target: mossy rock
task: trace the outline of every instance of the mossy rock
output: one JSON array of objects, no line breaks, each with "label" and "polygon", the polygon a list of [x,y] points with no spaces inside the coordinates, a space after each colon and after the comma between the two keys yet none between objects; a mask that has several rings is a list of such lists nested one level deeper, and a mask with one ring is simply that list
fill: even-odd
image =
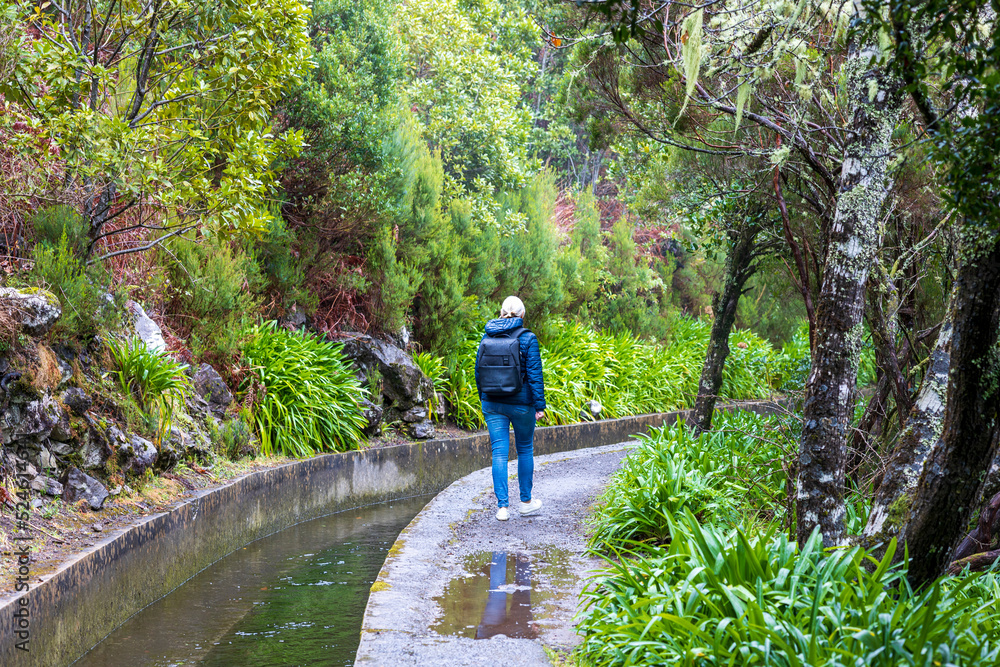
[{"label": "mossy rock", "polygon": [[61,302],[55,294],[48,290],[38,287],[28,287],[18,290],[23,294],[39,296],[45,299],[49,305],[57,308],[61,308]]}]

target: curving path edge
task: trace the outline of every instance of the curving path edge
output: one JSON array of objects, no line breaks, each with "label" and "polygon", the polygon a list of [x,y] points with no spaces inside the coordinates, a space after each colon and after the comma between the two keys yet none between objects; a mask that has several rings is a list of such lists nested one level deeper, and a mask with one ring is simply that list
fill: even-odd
[{"label": "curving path edge", "polygon": [[[368,600],[355,666],[434,665],[438,667],[497,664],[549,665],[543,646],[565,649],[578,643],[573,620],[579,596],[588,574],[600,568],[601,561],[585,556],[585,520],[589,509],[634,442],[536,457],[533,495],[545,503],[538,514],[522,518],[515,510],[507,522],[496,521],[491,469],[482,469],[457,481],[433,499],[404,530],[390,552]],[[509,467],[510,489],[516,490],[516,463]]]}]

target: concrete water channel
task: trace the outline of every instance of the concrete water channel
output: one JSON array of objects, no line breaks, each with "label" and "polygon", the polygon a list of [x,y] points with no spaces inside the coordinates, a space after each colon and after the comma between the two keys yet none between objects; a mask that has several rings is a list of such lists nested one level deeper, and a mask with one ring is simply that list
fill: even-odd
[{"label": "concrete water channel", "polygon": [[354,509],[302,523],[248,545],[202,571],[175,591],[133,616],[75,664],[79,667],[155,667],[175,665],[282,667],[288,665],[353,665],[360,636],[362,619],[371,586],[398,534],[431,498],[427,495]]},{"label": "concrete water channel", "polygon": [[[281,634],[267,629],[269,614],[286,604],[273,597],[274,589],[297,588],[304,593],[288,609],[312,605],[311,595],[330,588],[324,582],[353,580],[354,591],[343,604],[333,600],[331,615],[340,615],[347,605],[363,605],[367,578],[376,572],[394,536],[420,508],[401,500],[437,494],[459,479],[490,464],[488,435],[477,435],[321,456],[246,475],[222,487],[195,493],[164,512],[106,537],[32,585],[28,592],[1,594],[0,604],[0,665],[53,667],[73,664],[90,651],[89,664],[114,664],[111,659],[129,650],[170,653],[150,632],[154,625],[172,625],[193,655],[158,664],[182,664],[223,655],[222,640],[243,656],[205,664],[269,664],[252,651],[266,653],[269,640],[284,647]],[[684,411],[537,429],[535,439],[536,457],[620,443],[637,434],[684,417]],[[500,569],[511,569],[510,587],[526,575],[524,551],[485,548],[463,567],[475,571],[480,565],[499,581]],[[201,572],[212,594],[202,602],[167,595]],[[30,612],[31,652],[17,651],[18,629],[12,622],[14,610],[26,607]],[[541,576],[550,556],[530,553],[531,577]],[[339,626],[317,642],[349,648],[349,641],[330,638],[348,626]],[[279,623],[283,632],[307,632],[291,615]],[[777,406],[771,401],[738,406],[760,412],[773,412]],[[156,621],[135,615],[148,607]],[[241,577],[261,585],[238,588]],[[357,515],[355,508],[381,505]],[[235,570],[226,571],[231,553]],[[108,647],[94,648],[107,637]],[[143,664],[134,656],[127,664]],[[94,662],[101,655],[112,656],[101,662]],[[326,661],[314,664],[350,664]]]},{"label": "concrete water channel", "polygon": [[572,621],[583,579],[601,563],[584,555],[584,519],[591,504],[626,453],[627,443],[536,457],[534,495],[547,503],[537,515],[496,522],[491,469],[483,469],[458,480],[432,499],[426,495],[357,508],[302,523],[248,545],[216,563],[124,623],[75,664],[79,667],[170,667],[183,665],[278,667],[291,666],[374,664],[386,665],[549,664],[541,646],[567,648],[576,643]]}]

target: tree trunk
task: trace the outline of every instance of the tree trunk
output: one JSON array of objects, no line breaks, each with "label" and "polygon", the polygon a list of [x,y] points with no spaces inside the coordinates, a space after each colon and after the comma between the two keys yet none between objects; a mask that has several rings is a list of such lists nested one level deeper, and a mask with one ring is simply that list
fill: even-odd
[{"label": "tree trunk", "polygon": [[743,293],[746,282],[755,273],[755,241],[762,228],[755,220],[743,224],[729,248],[726,265],[726,277],[722,293],[716,295],[713,305],[714,319],[700,381],[698,394],[692,414],[692,423],[697,433],[710,430],[715,404],[722,386],[724,366],[730,351],[728,340],[736,318],[739,301]]},{"label": "tree trunk", "polygon": [[826,265],[816,311],[817,327],[810,374],[807,381],[799,459],[797,498],[797,538],[802,545],[818,527],[826,547],[844,542],[844,486],[851,399],[856,380],[861,341],[865,283],[877,248],[878,224],[886,194],[887,169],[892,151],[892,135],[902,107],[899,83],[871,61],[879,50],[873,41],[860,46],[852,44],[844,68],[851,108],[851,122],[845,145],[839,193],[829,239]]},{"label": "tree trunk", "polygon": [[1000,494],[995,494],[982,509],[979,517],[977,527],[964,538],[956,549],[952,557],[954,561],[963,559],[969,556],[987,551],[993,543],[994,537],[1000,530]]},{"label": "tree trunk", "polygon": [[982,497],[987,498],[991,498],[1000,492],[1000,449],[998,449],[988,470],[984,483]]},{"label": "tree trunk", "polygon": [[928,454],[940,435],[947,401],[947,386],[950,363],[952,323],[947,319],[942,324],[936,345],[930,355],[928,368],[899,440],[889,460],[881,483],[878,487],[863,535],[868,543],[887,543],[893,537],[903,538],[902,530],[909,516],[910,504]]},{"label": "tree trunk", "polygon": [[[911,560],[907,576],[915,587],[929,582],[944,572],[953,549],[974,511],[984,476],[995,455],[996,443],[994,437],[1000,415],[999,361],[996,348],[1000,315],[1000,240],[990,231],[984,229],[978,247],[967,248],[956,280],[951,307],[952,335],[951,364],[948,377],[948,395],[941,440],[928,457],[913,502],[911,517],[906,529]],[[967,239],[978,232],[966,224],[965,234]]]}]

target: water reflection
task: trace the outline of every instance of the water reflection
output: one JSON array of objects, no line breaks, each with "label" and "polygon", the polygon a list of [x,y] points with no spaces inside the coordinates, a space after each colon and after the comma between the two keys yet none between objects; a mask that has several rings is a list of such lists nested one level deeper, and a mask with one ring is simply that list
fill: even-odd
[{"label": "water reflection", "polygon": [[526,557],[511,556],[514,572],[514,586],[508,585],[508,556],[506,552],[493,552],[489,570],[489,587],[486,605],[482,615],[482,620],[476,631],[475,639],[487,639],[502,633],[508,637],[533,638],[537,637],[537,631],[531,626],[532,620],[531,593],[532,584],[530,563]]},{"label": "water reflection", "polygon": [[477,639],[488,639],[500,634],[514,638],[536,639],[554,593],[553,587],[570,579],[568,557],[566,553],[555,549],[549,549],[537,556],[499,551],[473,553],[464,560],[464,574],[450,582],[441,596],[435,599],[444,612],[443,619],[432,629],[440,634],[461,636]]}]

